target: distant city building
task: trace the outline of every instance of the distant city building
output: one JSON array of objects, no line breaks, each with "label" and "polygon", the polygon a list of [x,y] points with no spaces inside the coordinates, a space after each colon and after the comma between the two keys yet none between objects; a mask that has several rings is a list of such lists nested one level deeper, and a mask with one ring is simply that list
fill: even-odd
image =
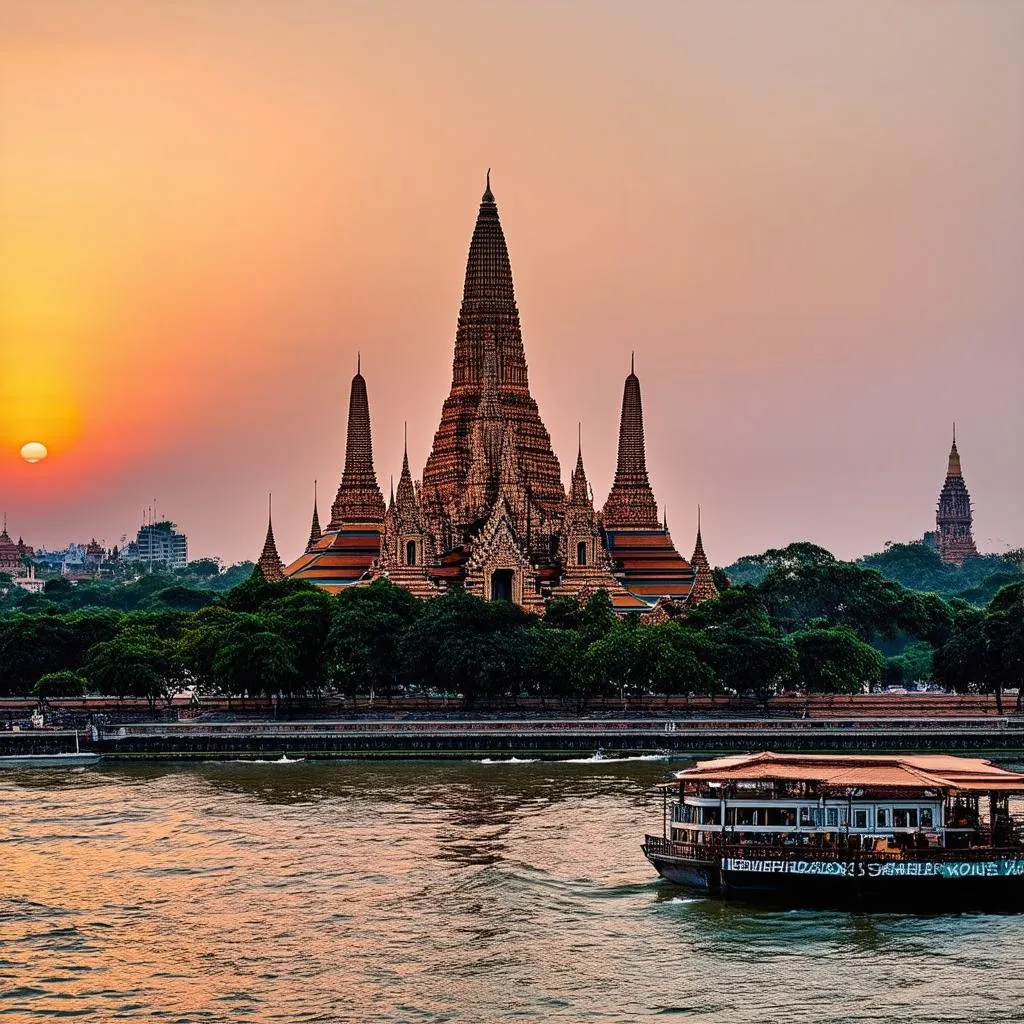
[{"label": "distant city building", "polygon": [[[283,570],[286,576],[312,582],[335,593],[345,586],[383,577],[425,599],[455,586],[488,600],[506,600],[536,611],[550,598],[573,596],[583,601],[598,589],[606,591],[616,612],[653,613],[665,600],[688,607],[717,594],[699,534],[693,560],[688,562],[677,550],[659,510],[647,474],[640,382],[632,367],[624,385],[615,478],[603,508],[596,508],[579,447],[567,493],[551,440],[529,388],[526,359],[508,252],[489,179],[470,244],[456,337],[451,387],[420,483],[413,481],[406,450],[397,487],[386,506],[374,468],[367,386],[358,366],[351,388],[344,471],[327,526],[321,530],[316,505],[306,551]],[[266,576],[277,576],[279,560],[270,529],[260,562]]]},{"label": "distant city building", "polygon": [[963,478],[954,425],[952,445],[948,460],[947,474],[939,498],[936,517],[936,548],[943,561],[960,565],[968,558],[979,555],[972,534],[973,517],[970,496]]},{"label": "distant city building", "polygon": [[121,554],[123,560],[150,564],[173,569],[186,567],[188,560],[188,544],[186,535],[176,532],[176,524],[167,521],[143,525],[139,530],[136,541],[129,543]]},{"label": "distant city building", "polygon": [[13,577],[13,584],[18,587],[30,593],[40,593],[43,589],[45,585],[45,581],[37,577],[34,564],[29,564],[28,569],[21,575]]}]

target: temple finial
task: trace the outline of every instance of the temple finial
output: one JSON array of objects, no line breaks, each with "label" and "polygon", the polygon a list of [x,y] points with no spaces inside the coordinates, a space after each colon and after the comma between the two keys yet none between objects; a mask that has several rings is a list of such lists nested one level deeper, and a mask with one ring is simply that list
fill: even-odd
[{"label": "temple finial", "polygon": [[491,190],[490,177],[490,168],[487,168],[485,191],[482,198],[482,201],[487,202],[494,202],[494,197]]},{"label": "temple finial", "polygon": [[699,539],[701,535],[701,507],[698,503],[698,518],[697,535]]},{"label": "temple finial", "polygon": [[954,448],[956,445],[956,426],[955,421],[953,421],[952,442]]},{"label": "temple finial", "polygon": [[578,455],[580,458],[582,453],[582,449],[581,436],[582,438],[581,429],[581,421],[578,421]]},{"label": "temple finial", "polygon": [[631,352],[631,374],[635,374],[635,352]]},{"label": "temple finial", "polygon": [[361,352],[357,352],[357,375],[361,375]]},{"label": "temple finial", "polygon": [[408,437],[407,424],[406,420],[403,425],[404,431],[404,444],[403,442],[404,453],[407,457],[408,444],[407,443]]}]

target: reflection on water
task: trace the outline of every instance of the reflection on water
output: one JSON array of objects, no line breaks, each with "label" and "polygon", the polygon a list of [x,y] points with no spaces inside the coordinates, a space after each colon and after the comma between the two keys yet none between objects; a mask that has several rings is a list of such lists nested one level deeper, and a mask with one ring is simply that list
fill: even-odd
[{"label": "reflection on water", "polygon": [[58,1016],[171,1021],[632,1021],[656,1017],[708,1024],[847,1022],[1017,1022],[1024,1018],[1024,987],[1017,967],[1024,917],[972,915],[924,918],[755,909],[698,898],[656,880],[638,848],[644,830],[660,830],[661,802],[648,788],[667,773],[665,763],[611,764],[208,764],[190,767],[144,766],[0,775],[0,1020],[51,1020]]}]

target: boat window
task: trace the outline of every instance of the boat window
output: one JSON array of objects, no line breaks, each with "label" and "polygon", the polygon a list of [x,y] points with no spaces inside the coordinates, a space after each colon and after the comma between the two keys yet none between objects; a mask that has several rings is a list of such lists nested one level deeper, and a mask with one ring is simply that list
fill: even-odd
[{"label": "boat window", "polygon": [[867,810],[854,810],[854,828],[863,829],[867,828]]},{"label": "boat window", "polygon": [[888,826],[888,808],[880,807],[876,809],[876,826],[883,828]]},{"label": "boat window", "polygon": [[844,806],[839,808],[839,824],[844,827],[848,827],[849,823],[849,808]]},{"label": "boat window", "polygon": [[918,812],[916,808],[896,808],[893,813],[893,826],[899,828],[916,828],[918,825]]},{"label": "boat window", "polygon": [[800,807],[800,822],[801,826],[808,825],[812,825],[816,824],[815,816],[816,808],[808,807]]},{"label": "boat window", "polygon": [[931,807],[925,807],[920,809],[920,823],[922,827],[930,828],[933,827],[933,811]]},{"label": "boat window", "polygon": [[795,808],[784,808],[770,807],[765,810],[766,817],[765,824],[768,826],[776,826],[795,827],[797,822],[797,812]]},{"label": "boat window", "polygon": [[701,819],[703,824],[721,824],[720,811],[720,807],[703,807],[701,810]]},{"label": "boat window", "polygon": [[827,808],[825,812],[825,824],[829,827],[837,827],[839,823],[839,813],[838,808]]}]

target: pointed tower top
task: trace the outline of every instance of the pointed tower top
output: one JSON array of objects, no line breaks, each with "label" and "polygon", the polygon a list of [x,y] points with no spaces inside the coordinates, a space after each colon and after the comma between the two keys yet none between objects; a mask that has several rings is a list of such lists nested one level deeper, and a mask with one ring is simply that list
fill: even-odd
[{"label": "pointed tower top", "polygon": [[372,436],[366,383],[357,365],[357,374],[353,377],[351,385],[344,471],[332,510],[329,529],[336,530],[344,524],[378,524],[382,522],[385,510],[384,502],[373,467]]},{"label": "pointed tower top", "polygon": [[633,363],[631,358],[631,371],[625,381],[620,422],[617,465],[613,485],[601,515],[606,529],[644,529],[657,530],[661,528],[657,507],[649,481],[646,464],[642,403],[639,379],[632,370]]},{"label": "pointed tower top", "polygon": [[490,169],[488,167],[486,177],[486,186],[482,198],[482,202],[492,203],[495,201],[494,196],[491,190],[490,179]]},{"label": "pointed tower top", "polygon": [[357,350],[357,372],[356,376],[361,376],[361,352]]},{"label": "pointed tower top", "polygon": [[418,506],[414,484],[411,475],[406,444],[404,449],[402,467],[397,489],[394,493],[395,507],[400,517],[404,529],[409,529],[415,525],[417,520]]},{"label": "pointed tower top", "polygon": [[322,532],[319,520],[318,513],[317,480],[314,480],[314,501],[310,534],[307,544],[307,550],[320,540],[322,536]]},{"label": "pointed tower top", "polygon": [[630,376],[635,376],[635,352],[631,352],[631,363]]},{"label": "pointed tower top", "polygon": [[256,568],[267,582],[276,582],[284,579],[284,567],[277,550],[273,532],[272,519],[272,495],[268,495],[268,523],[267,532],[263,549],[257,563]]},{"label": "pointed tower top", "polygon": [[703,547],[700,520],[700,506],[698,506],[698,521],[696,541],[691,563],[694,570],[694,578],[687,601],[688,606],[695,606],[703,601],[717,597],[719,593],[712,574],[710,566]]},{"label": "pointed tower top", "polygon": [[948,461],[947,472],[947,476],[951,476],[958,477],[962,476],[962,471],[960,457],[956,443],[956,430],[954,421],[953,428],[953,439]]},{"label": "pointed tower top", "polygon": [[707,565],[707,559],[703,548],[701,528],[701,512],[699,504],[698,507],[698,521],[695,547],[693,557],[690,561],[695,567],[702,563]]}]

